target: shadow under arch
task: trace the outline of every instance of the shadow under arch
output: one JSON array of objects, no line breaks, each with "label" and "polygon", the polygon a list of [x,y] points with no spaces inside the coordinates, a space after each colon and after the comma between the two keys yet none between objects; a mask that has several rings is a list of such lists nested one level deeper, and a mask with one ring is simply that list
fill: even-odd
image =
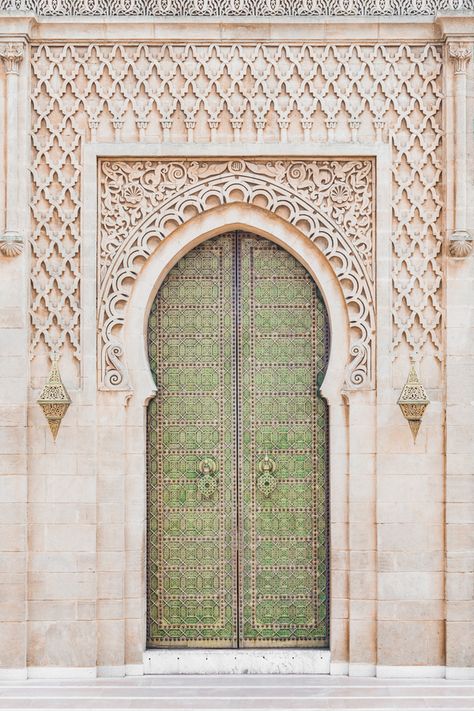
[{"label": "shadow under arch", "polygon": [[152,303],[166,275],[182,256],[199,244],[220,234],[234,230],[243,230],[268,239],[283,247],[304,266],[317,284],[325,303],[328,315],[331,340],[328,364],[320,392],[329,404],[340,404],[350,349],[349,319],[346,302],[339,281],[329,261],[319,248],[296,227],[268,210],[244,203],[231,203],[203,212],[178,227],[162,241],[146,261],[134,285],[125,314],[123,338],[125,360],[135,402],[145,405],[156,391],[149,364],[147,349],[147,324]]}]

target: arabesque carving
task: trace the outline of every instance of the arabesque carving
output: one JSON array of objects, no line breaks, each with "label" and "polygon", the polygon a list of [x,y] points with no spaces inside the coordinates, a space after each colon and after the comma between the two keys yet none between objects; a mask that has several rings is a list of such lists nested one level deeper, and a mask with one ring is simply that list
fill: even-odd
[{"label": "arabesque carving", "polygon": [[434,15],[445,10],[474,10],[473,0],[234,0],[0,0],[0,11],[13,11],[28,12],[41,16],[85,15],[100,16],[275,16],[418,16]]},{"label": "arabesque carving", "polygon": [[33,164],[32,355],[45,344],[51,353],[69,349],[78,363],[80,356],[80,241],[82,154],[83,141],[143,142],[143,156],[149,143],[177,144],[188,142],[191,156],[193,142],[212,143],[219,155],[219,144],[276,143],[304,143],[316,150],[321,143],[366,143],[389,141],[392,149],[392,217],[393,342],[394,356],[402,352],[419,360],[425,354],[441,358],[441,212],[442,128],[441,51],[437,45],[349,45],[225,44],[194,45],[184,44],[40,46],[33,48]]},{"label": "arabesque carving", "polygon": [[298,228],[321,249],[334,269],[346,299],[351,329],[350,360],[347,373],[348,387],[370,386],[373,381],[373,335],[375,328],[375,308],[373,246],[373,173],[371,160],[326,160],[322,161],[282,160],[254,161],[232,159],[217,161],[105,161],[101,164],[100,183],[100,218],[98,324],[101,341],[99,347],[101,382],[104,387],[128,388],[121,336],[121,331],[132,282],[138,275],[145,261],[160,241],[166,238],[178,226],[210,208],[234,202],[256,205],[283,217]]}]

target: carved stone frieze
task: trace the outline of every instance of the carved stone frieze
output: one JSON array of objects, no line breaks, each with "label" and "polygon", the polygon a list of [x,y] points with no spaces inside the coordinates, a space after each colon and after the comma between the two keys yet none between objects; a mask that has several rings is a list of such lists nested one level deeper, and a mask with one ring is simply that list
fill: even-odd
[{"label": "carved stone frieze", "polygon": [[40,16],[77,15],[112,16],[116,15],[175,16],[395,16],[419,16],[434,15],[445,10],[474,10],[474,0],[231,0],[0,0],[0,10],[29,12]]},{"label": "carved stone frieze", "polygon": [[373,380],[373,334],[375,326],[373,242],[373,163],[369,160],[279,160],[257,161],[232,159],[211,161],[105,161],[101,163],[100,184],[100,277],[98,301],[98,328],[101,335],[100,352],[101,381],[104,387],[124,388],[128,386],[120,334],[132,282],[138,275],[144,262],[156,247],[157,243],[190,218],[220,204],[235,202],[254,204],[282,216],[301,230],[327,256],[340,282],[347,303],[351,329],[351,357],[346,381],[349,387],[370,386]]},{"label": "carved stone frieze", "polygon": [[441,288],[442,128],[441,49],[436,45],[407,45],[227,44],[159,44],[141,45],[39,45],[33,48],[32,64],[33,140],[32,239],[32,356],[45,345],[51,353],[68,349],[77,363],[80,358],[80,225],[82,205],[82,146],[85,141],[143,143],[143,156],[148,143],[170,146],[188,142],[191,156],[193,143],[214,144],[219,155],[219,144],[243,145],[242,156],[248,143],[305,144],[312,147],[335,141],[339,144],[389,142],[391,149],[392,192],[390,197],[392,214],[393,353],[420,358],[425,352],[439,360],[441,353]]}]

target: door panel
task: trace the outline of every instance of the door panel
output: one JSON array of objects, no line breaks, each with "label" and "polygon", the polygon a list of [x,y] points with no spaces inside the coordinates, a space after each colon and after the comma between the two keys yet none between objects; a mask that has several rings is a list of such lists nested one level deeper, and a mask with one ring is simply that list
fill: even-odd
[{"label": "door panel", "polygon": [[321,296],[304,267],[282,248],[246,233],[232,233],[206,242],[183,257],[167,276],[153,304],[149,321],[149,351],[151,368],[156,377],[158,393],[148,407],[148,643],[150,647],[328,646],[327,588],[327,411],[318,389],[327,361],[327,316]]},{"label": "door panel", "polygon": [[153,305],[149,321],[149,350],[152,372],[156,374],[158,394],[148,408],[148,642],[150,646],[230,647],[237,645],[236,553],[235,549],[236,509],[234,384],[235,380],[233,277],[234,259],[234,241],[231,235],[202,244],[183,257],[167,276]]},{"label": "door panel", "polygon": [[327,642],[327,523],[326,490],[327,455],[325,403],[318,397],[318,378],[324,371],[326,364],[327,328],[324,307],[314,282],[301,264],[285,251],[267,240],[241,234],[238,241],[240,253],[240,326],[239,359],[240,385],[238,390],[241,551],[239,584],[241,605],[240,618],[240,646],[325,646]]}]

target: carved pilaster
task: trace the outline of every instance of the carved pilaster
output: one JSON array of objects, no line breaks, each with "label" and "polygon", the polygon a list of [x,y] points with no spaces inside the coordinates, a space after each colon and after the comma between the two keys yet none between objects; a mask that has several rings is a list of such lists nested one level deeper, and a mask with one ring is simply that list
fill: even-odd
[{"label": "carved pilaster", "polygon": [[449,255],[455,258],[460,259],[468,257],[472,250],[471,236],[467,228],[467,98],[467,70],[468,64],[472,57],[472,50],[470,46],[456,42],[451,42],[448,46],[449,57],[454,63],[454,87],[455,135],[454,159],[455,171],[455,193],[454,230],[449,239]]},{"label": "carved pilaster", "polygon": [[455,74],[466,74],[467,70],[467,66],[472,57],[472,52],[471,48],[459,43],[450,43],[448,47],[450,58],[455,62]]},{"label": "carved pilaster", "polygon": [[3,62],[7,79],[6,96],[7,111],[6,142],[6,174],[5,178],[6,186],[6,203],[5,207],[6,217],[5,231],[0,237],[0,252],[7,257],[13,257],[19,255],[23,249],[23,240],[18,230],[17,218],[18,210],[18,117],[19,113],[18,96],[19,67],[24,56],[24,44],[17,42],[0,43],[0,58]]}]

